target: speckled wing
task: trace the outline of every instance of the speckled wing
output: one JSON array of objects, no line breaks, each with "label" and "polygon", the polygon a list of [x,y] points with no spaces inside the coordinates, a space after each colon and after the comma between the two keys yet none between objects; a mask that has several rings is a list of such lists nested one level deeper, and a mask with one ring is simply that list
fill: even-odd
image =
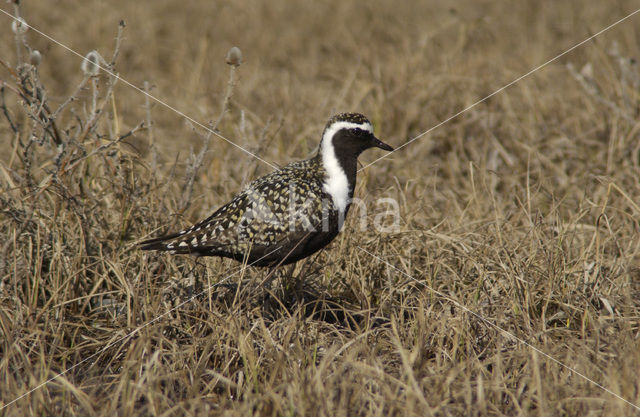
[{"label": "speckled wing", "polygon": [[323,227],[323,213],[331,212],[334,208],[322,206],[331,203],[322,188],[323,175],[320,164],[313,159],[289,164],[280,170],[253,181],[240,193],[206,219],[189,228],[174,234],[143,242],[142,249],[166,250],[176,253],[188,253],[200,255],[224,256],[242,260],[245,255],[249,255],[247,259],[275,259],[282,255],[282,251],[305,242],[292,242],[292,240],[308,239]]}]

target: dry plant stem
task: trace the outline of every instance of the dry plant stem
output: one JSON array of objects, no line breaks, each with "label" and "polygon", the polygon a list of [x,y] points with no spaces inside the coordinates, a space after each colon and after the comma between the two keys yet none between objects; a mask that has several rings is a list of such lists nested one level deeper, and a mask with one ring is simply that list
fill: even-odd
[{"label": "dry plant stem", "polygon": [[16,57],[18,65],[22,65],[22,54],[21,47],[23,34],[15,34],[16,52]]},{"label": "dry plant stem", "polygon": [[154,178],[156,177],[157,173],[157,150],[154,139],[153,130],[153,123],[151,115],[151,102],[149,96],[151,88],[148,81],[144,81],[143,87],[145,92],[145,106],[146,124],[148,141],[148,145],[150,150],[151,156],[151,171]]},{"label": "dry plant stem", "polygon": [[179,211],[182,213],[190,206],[194,182],[199,170],[203,164],[205,155],[208,151],[213,128],[212,128],[204,135],[204,144],[199,153],[195,155],[192,149],[190,156],[191,163],[187,168],[187,172],[185,185],[183,187],[183,193],[182,206]]},{"label": "dry plant stem", "polygon": [[109,138],[112,139],[119,134],[120,129],[119,116],[114,92],[111,96],[111,106],[112,112],[113,124],[108,124],[109,132],[110,130]]},{"label": "dry plant stem", "polygon": [[[54,118],[50,116],[51,112],[47,102],[44,90],[39,87],[37,83],[37,73],[33,70],[33,75],[36,82],[34,86],[36,105],[39,107],[33,116],[33,120],[40,124],[45,132],[51,137],[56,145],[60,145],[62,142],[60,135],[56,126]],[[46,137],[43,137],[43,141],[47,138]]]},{"label": "dry plant stem", "polygon": [[[16,52],[18,61],[16,79],[21,87],[21,96],[33,109],[29,113],[33,121],[41,125],[44,131],[52,138],[56,145],[61,145],[61,140],[54,119],[47,103],[46,94],[41,84],[38,76],[37,67],[22,62],[22,46],[30,53],[32,49],[27,42],[25,34],[17,30],[15,34],[16,44]],[[14,2],[16,16],[19,18],[19,2]],[[46,134],[41,141],[46,140]]]},{"label": "dry plant stem", "polygon": [[76,139],[79,143],[83,143],[89,133],[92,133],[97,126],[97,122],[104,113],[105,106],[111,101],[111,96],[116,83],[117,83],[117,77],[111,75],[107,84],[107,90],[103,99],[98,104],[97,94],[98,96],[97,82],[96,77],[92,77],[93,88],[92,103],[92,110],[88,121]]},{"label": "dry plant stem", "polygon": [[[54,119],[44,96],[44,90],[39,81],[37,70],[28,64],[23,65],[15,70],[9,66],[6,62],[0,60],[0,64],[7,69],[15,81],[15,87],[0,79],[1,87],[7,87],[24,101],[24,105],[31,109],[36,108],[38,110],[30,110],[27,113],[31,119],[41,125],[48,135],[52,137],[57,146],[61,143],[60,135],[57,129]],[[43,136],[42,141],[46,140]]]},{"label": "dry plant stem", "polygon": [[[281,129],[283,121],[284,120],[280,119],[280,123],[278,127],[273,134],[267,136],[268,130],[271,124],[272,118],[270,117],[267,121],[264,127],[261,131],[260,135],[258,139],[258,145],[256,149],[251,151],[255,154],[260,155],[266,149],[267,149],[275,137],[278,131]],[[243,187],[247,182],[256,177],[258,166],[253,160],[247,160],[247,164],[250,164],[253,168],[251,169],[247,168],[241,182],[241,187]]]},{"label": "dry plant stem", "polygon": [[[17,32],[19,33],[15,33],[16,53],[17,67],[20,67],[22,64],[22,57],[21,44],[23,43],[22,39],[24,36],[24,34]],[[19,1],[13,2],[14,6],[14,18],[21,18],[20,10],[20,6]]]},{"label": "dry plant stem", "polygon": [[121,48],[122,41],[125,25],[126,27],[124,20],[121,20],[119,23],[116,37],[114,51],[111,60],[109,64],[110,70],[113,71],[116,62]]},{"label": "dry plant stem", "polygon": [[[77,139],[81,143],[83,142],[89,132],[95,129],[98,120],[104,112],[104,110],[108,102],[112,100],[113,90],[118,80],[118,75],[115,70],[115,63],[121,47],[122,38],[125,25],[124,21],[120,21],[116,37],[114,50],[111,61],[108,65],[109,75],[107,86],[107,90],[103,99],[99,106],[97,103],[98,99],[98,76],[91,77],[92,87],[92,108],[89,120],[85,127]],[[97,63],[98,65],[106,63],[103,61]]]},{"label": "dry plant stem", "polygon": [[97,117],[97,111],[98,89],[98,82],[97,77],[93,76],[95,77],[91,77],[91,84],[92,94],[91,99],[91,109],[90,114],[92,119],[96,117]]},{"label": "dry plant stem", "polygon": [[225,115],[229,106],[232,95],[237,82],[236,76],[237,66],[230,66],[230,70],[225,97],[224,97],[221,110],[217,119],[214,123],[209,125],[209,129],[204,137],[204,144],[200,152],[195,156],[192,151],[190,156],[191,162],[187,170],[186,182],[183,188],[183,196],[181,209],[179,211],[182,213],[190,206],[194,182],[199,170],[204,162],[204,158],[209,148],[210,140],[212,133],[218,130],[218,127]]},{"label": "dry plant stem", "polygon": [[18,131],[17,127],[12,120],[6,105],[5,96],[5,88],[6,84],[4,81],[0,80],[0,108],[2,108],[3,113],[11,128],[12,132],[17,133],[18,133]]},{"label": "dry plant stem", "polygon": [[225,97],[224,97],[221,110],[219,115],[215,122],[212,126],[212,130],[216,131],[224,116],[228,109],[231,99],[233,95],[234,89],[237,83],[237,76],[236,74],[237,70],[237,66],[230,66],[230,70]]},{"label": "dry plant stem", "polygon": [[126,133],[120,136],[114,140],[100,146],[91,151],[90,153],[75,160],[70,163],[63,169],[62,173],[63,175],[72,170],[80,163],[85,160],[93,156],[101,153],[113,146],[117,145],[123,140],[131,136],[141,129],[145,129],[145,124],[146,123],[142,122],[136,126]]},{"label": "dry plant stem", "polygon": [[83,90],[90,78],[90,77],[85,76],[81,81],[72,94],[66,98],[66,100],[58,106],[58,107],[53,113],[51,118],[55,120],[61,113],[71,102],[76,101],[79,93]]}]

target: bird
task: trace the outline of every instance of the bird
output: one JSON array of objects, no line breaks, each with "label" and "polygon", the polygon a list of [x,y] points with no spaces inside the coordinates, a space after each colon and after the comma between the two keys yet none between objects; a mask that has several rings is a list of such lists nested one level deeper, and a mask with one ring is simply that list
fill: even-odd
[{"label": "bird", "polygon": [[392,147],[378,139],[373,132],[373,124],[361,113],[340,113],[331,117],[324,128],[316,154],[309,159],[293,162],[248,184],[242,191],[208,217],[183,230],[141,242],[139,247],[143,250],[167,251],[174,254],[186,254],[229,258],[258,267],[274,267],[294,263],[315,253],[330,243],[341,231],[354,194],[357,172],[357,157],[368,148],[379,148],[386,151],[393,151]]}]

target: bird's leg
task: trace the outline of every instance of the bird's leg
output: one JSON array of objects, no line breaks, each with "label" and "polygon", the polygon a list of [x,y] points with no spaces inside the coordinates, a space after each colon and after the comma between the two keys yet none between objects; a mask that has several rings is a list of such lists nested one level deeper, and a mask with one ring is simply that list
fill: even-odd
[{"label": "bird's leg", "polygon": [[278,271],[278,267],[277,265],[272,267],[268,267],[268,272],[266,276],[263,280],[261,284],[265,289],[269,291],[271,289],[271,285],[276,276],[276,272]]},{"label": "bird's leg", "polygon": [[202,291],[202,286],[197,274],[196,269],[200,266],[205,266],[199,261],[197,257],[194,263],[189,269],[186,275],[188,278],[189,276],[192,278],[191,283],[191,291],[193,295],[198,294]]},{"label": "bird's leg", "polygon": [[[319,254],[315,255],[304,262],[296,278],[296,292],[303,290],[303,285],[305,281],[306,275],[310,272],[312,267],[315,263],[318,258]],[[315,273],[316,271],[311,272]]]},{"label": "bird's leg", "polygon": [[274,301],[277,303],[278,297],[274,291],[272,287],[273,280],[277,277],[278,269],[279,269],[277,265],[268,268],[266,276],[260,284],[260,288],[262,293],[262,303],[265,308],[268,305],[272,305]]},{"label": "bird's leg", "polygon": [[293,263],[289,267],[286,273],[285,274],[284,282],[283,283],[287,285],[287,287],[293,288],[296,293],[298,292],[299,288],[299,284],[298,279],[299,277],[294,276],[296,265],[297,264]]}]

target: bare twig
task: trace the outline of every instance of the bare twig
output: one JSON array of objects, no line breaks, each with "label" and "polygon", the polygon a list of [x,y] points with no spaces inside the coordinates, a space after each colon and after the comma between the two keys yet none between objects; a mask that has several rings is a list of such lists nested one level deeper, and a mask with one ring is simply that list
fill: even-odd
[{"label": "bare twig", "polygon": [[[109,101],[113,92],[114,87],[117,82],[117,76],[109,77],[109,81],[107,84],[107,90],[105,95],[100,103],[93,109],[91,113],[90,118],[77,138],[77,142],[83,142],[87,135],[95,129],[98,121],[104,112],[104,109]],[[93,99],[97,101],[97,87],[95,87]]]},{"label": "bare twig", "polygon": [[154,177],[156,176],[157,166],[157,147],[156,149],[153,133],[153,123],[151,115],[151,104],[149,96],[150,90],[150,86],[148,81],[144,81],[143,87],[145,92],[147,93],[145,96],[145,104],[146,122],[148,141],[148,145],[150,150],[151,156],[151,170]]},{"label": "bare twig", "polygon": [[120,51],[123,35],[124,29],[126,25],[124,20],[120,20],[116,37],[116,41],[113,54],[111,60],[109,64],[110,70],[113,70]]},{"label": "bare twig", "polygon": [[191,164],[187,167],[186,180],[185,184],[183,187],[183,203],[180,212],[183,212],[190,206],[193,189],[193,185],[198,172],[200,169],[204,161],[204,157],[208,151],[213,128],[210,128],[204,136],[204,145],[198,154],[194,155],[192,150],[190,156]]},{"label": "bare twig", "polygon": [[11,129],[14,133],[18,133],[18,130],[12,119],[6,106],[5,95],[5,85],[6,85],[4,81],[0,80],[0,107],[2,110],[5,117],[9,124]]},{"label": "bare twig", "polygon": [[22,53],[21,49],[22,39],[24,36],[24,32],[20,26],[22,25],[21,23],[20,2],[18,1],[13,2],[14,8],[14,13],[15,19],[12,23],[12,27],[14,28],[14,35],[16,46],[16,53],[17,65],[18,67],[22,65]]},{"label": "bare twig", "polygon": [[237,76],[236,72],[237,70],[237,66],[231,65],[230,70],[226,93],[222,103],[222,107],[220,113],[218,117],[211,127],[212,130],[217,131],[219,125],[228,109],[232,95],[237,84]]},{"label": "bare twig", "polygon": [[187,167],[186,181],[183,187],[183,205],[180,211],[184,212],[190,205],[195,178],[204,161],[204,157],[209,149],[210,139],[213,132],[218,130],[218,127],[227,111],[237,82],[237,76],[236,72],[242,60],[241,53],[237,47],[232,47],[226,57],[227,62],[230,66],[230,71],[225,96],[223,100],[220,113],[214,123],[210,123],[208,131],[204,136],[204,145],[200,152],[195,156],[192,151],[190,157],[191,161],[191,165]]},{"label": "bare twig", "polygon": [[146,123],[142,122],[130,130],[126,133],[120,136],[116,139],[100,146],[96,148],[87,154],[83,156],[78,158],[70,163],[63,169],[62,174],[65,174],[77,166],[81,162],[114,146],[121,142],[123,140],[131,136],[141,129],[145,129],[145,124]]}]

